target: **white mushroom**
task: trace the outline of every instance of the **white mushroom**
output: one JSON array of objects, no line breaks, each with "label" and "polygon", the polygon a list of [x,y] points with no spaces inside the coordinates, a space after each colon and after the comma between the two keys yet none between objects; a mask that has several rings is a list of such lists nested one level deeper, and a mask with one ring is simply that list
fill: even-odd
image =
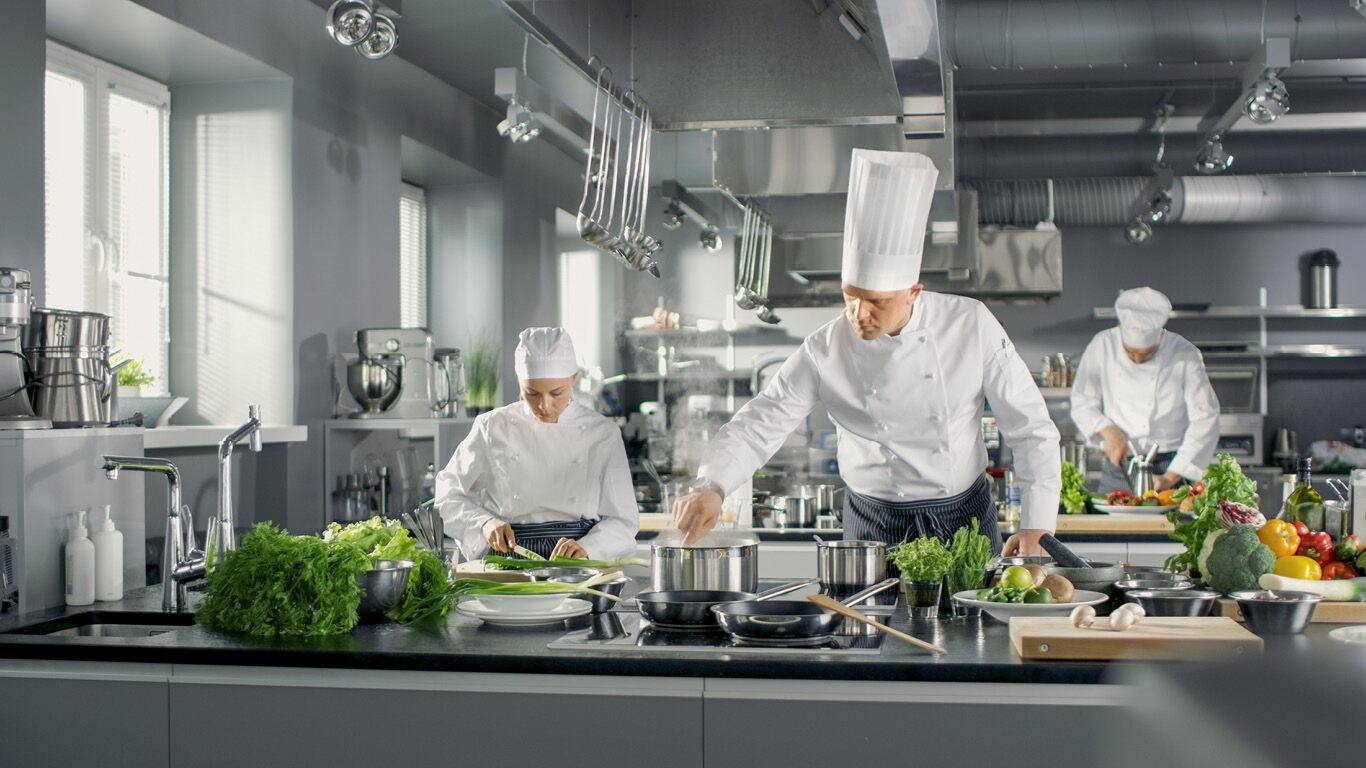
[{"label": "white mushroom", "polygon": [[1070,615],[1071,622],[1074,627],[1083,628],[1087,628],[1091,627],[1096,617],[1096,611],[1094,607],[1089,605],[1080,605],[1073,609]]},{"label": "white mushroom", "polygon": [[1123,610],[1127,610],[1134,615],[1136,622],[1146,616],[1146,612],[1142,605],[1135,603],[1126,603],[1119,609]]},{"label": "white mushroom", "polygon": [[1121,608],[1114,611],[1109,617],[1109,621],[1111,629],[1117,631],[1125,631],[1134,625],[1137,621],[1137,616],[1132,612]]}]

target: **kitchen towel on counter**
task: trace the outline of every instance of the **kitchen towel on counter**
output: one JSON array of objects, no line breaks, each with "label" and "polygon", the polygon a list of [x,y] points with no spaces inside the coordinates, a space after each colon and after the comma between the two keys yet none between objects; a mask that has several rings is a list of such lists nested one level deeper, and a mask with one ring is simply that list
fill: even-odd
[{"label": "kitchen towel on counter", "polygon": [[1316,462],[1315,467],[1317,471],[1331,470],[1334,466],[1340,466],[1344,468],[1355,467],[1366,467],[1366,448],[1357,448],[1338,441],[1315,441],[1308,446],[1308,456]]}]

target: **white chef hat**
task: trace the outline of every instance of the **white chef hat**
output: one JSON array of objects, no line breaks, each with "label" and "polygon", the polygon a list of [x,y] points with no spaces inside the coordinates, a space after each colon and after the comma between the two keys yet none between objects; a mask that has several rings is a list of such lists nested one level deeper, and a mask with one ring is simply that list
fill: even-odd
[{"label": "white chef hat", "polygon": [[561,327],[534,327],[523,330],[520,334],[514,357],[514,366],[517,377],[522,380],[569,378],[578,373],[577,359],[571,336]]},{"label": "white chef hat", "polygon": [[1157,345],[1163,328],[1170,314],[1172,306],[1167,296],[1156,290],[1146,286],[1121,292],[1114,305],[1120,328],[1121,341],[1127,346],[1133,349],[1147,349]]},{"label": "white chef hat", "polygon": [[845,219],[841,278],[844,283],[870,291],[891,291],[909,288],[918,282],[927,220],[938,172],[929,157],[919,153],[853,149]]}]

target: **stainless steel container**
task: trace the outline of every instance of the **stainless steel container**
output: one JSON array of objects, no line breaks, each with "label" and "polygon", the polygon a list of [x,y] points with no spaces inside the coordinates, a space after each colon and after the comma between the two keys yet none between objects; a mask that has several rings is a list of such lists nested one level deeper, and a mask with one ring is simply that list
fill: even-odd
[{"label": "stainless steel container", "polygon": [[364,410],[351,415],[355,417],[374,417],[393,406],[400,396],[403,384],[403,370],[404,360],[401,355],[377,355],[370,357],[359,358],[347,365],[347,382],[349,393]]},{"label": "stainless steel container", "polygon": [[1161,617],[1198,617],[1208,615],[1220,594],[1212,591],[1188,589],[1137,589],[1126,592],[1126,601],[1139,604],[1148,616]]},{"label": "stainless steel container", "polygon": [[844,486],[830,483],[821,483],[819,484],[805,484],[800,487],[798,495],[805,497],[815,497],[816,515],[833,515],[837,517],[841,515],[843,502],[841,497],[845,491]]},{"label": "stainless steel container", "polygon": [[39,417],[50,419],[54,427],[78,427],[103,425],[113,420],[114,371],[108,361],[109,315],[37,307],[32,312],[30,324],[26,327],[24,353],[28,357],[32,375],[30,394],[35,412]]},{"label": "stainless steel container", "polygon": [[83,348],[103,348],[108,346],[110,316],[98,313],[73,311],[48,308],[34,308],[26,330],[24,348],[37,350]]},{"label": "stainless steel container", "polygon": [[817,508],[817,500],[815,496],[789,495],[786,499],[784,507],[785,513],[785,527],[802,528],[814,528],[818,513]]},{"label": "stainless steel container", "polygon": [[1296,591],[1276,590],[1246,590],[1233,592],[1228,596],[1237,601],[1240,611],[1250,630],[1259,634],[1294,634],[1302,632],[1310,622],[1318,604],[1323,599],[1319,595]]},{"label": "stainless steel container", "polygon": [[878,541],[855,540],[817,542],[817,577],[823,591],[838,593],[852,589],[856,590],[878,583],[887,577],[886,543]]},{"label": "stainless steel container", "polygon": [[679,590],[724,590],[756,593],[758,582],[758,544],[756,540],[717,536],[706,536],[693,547],[656,543],[651,546],[651,590],[656,591]]},{"label": "stainless steel container", "polygon": [[1336,308],[1338,304],[1337,281],[1337,272],[1340,262],[1335,252],[1325,249],[1316,252],[1309,257],[1309,295],[1307,304],[1308,308],[1325,309]]}]

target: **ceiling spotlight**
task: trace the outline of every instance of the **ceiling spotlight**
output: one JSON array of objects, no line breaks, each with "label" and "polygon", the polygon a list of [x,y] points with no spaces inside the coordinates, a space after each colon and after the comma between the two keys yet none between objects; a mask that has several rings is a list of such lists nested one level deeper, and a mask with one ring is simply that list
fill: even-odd
[{"label": "ceiling spotlight", "polygon": [[326,30],[335,41],[346,46],[355,46],[370,36],[374,27],[375,14],[370,4],[361,0],[336,0],[329,9],[327,15]]},{"label": "ceiling spotlight", "polygon": [[1146,217],[1151,224],[1157,224],[1162,222],[1170,214],[1172,206],[1172,199],[1166,190],[1161,190],[1149,202]]},{"label": "ceiling spotlight", "polygon": [[775,325],[781,322],[781,318],[776,315],[771,307],[767,305],[763,305],[757,313],[757,318],[765,323]]},{"label": "ceiling spotlight", "polygon": [[1194,166],[1200,172],[1206,174],[1213,174],[1221,172],[1229,168],[1234,161],[1234,157],[1226,152],[1222,145],[1221,138],[1217,136],[1211,136],[1197,151]]},{"label": "ceiling spotlight", "polygon": [[374,14],[373,30],[369,36],[356,45],[357,52],[364,58],[372,60],[380,59],[390,54],[396,46],[398,37],[396,27],[392,19],[383,14]]},{"label": "ceiling spotlight", "polygon": [[497,129],[500,135],[508,137],[515,143],[525,143],[537,137],[541,132],[543,126],[539,119],[525,106],[514,100],[508,103],[506,119],[498,124]]},{"label": "ceiling spotlight", "polygon": [[663,218],[662,223],[665,228],[671,230],[677,229],[681,227],[686,214],[675,202],[671,201],[663,212]]},{"label": "ceiling spotlight", "polygon": [[1128,241],[1134,244],[1140,244],[1146,241],[1152,235],[1152,229],[1149,223],[1140,219],[1133,219],[1126,227],[1125,234]]},{"label": "ceiling spotlight", "polygon": [[1289,110],[1289,101],[1288,92],[1283,82],[1273,74],[1259,78],[1247,95],[1243,104],[1243,111],[1254,123],[1263,124],[1271,123]]},{"label": "ceiling spotlight", "polygon": [[706,250],[710,252],[717,252],[721,250],[722,246],[722,238],[719,232],[714,229],[708,228],[703,230],[699,238],[700,245]]}]

